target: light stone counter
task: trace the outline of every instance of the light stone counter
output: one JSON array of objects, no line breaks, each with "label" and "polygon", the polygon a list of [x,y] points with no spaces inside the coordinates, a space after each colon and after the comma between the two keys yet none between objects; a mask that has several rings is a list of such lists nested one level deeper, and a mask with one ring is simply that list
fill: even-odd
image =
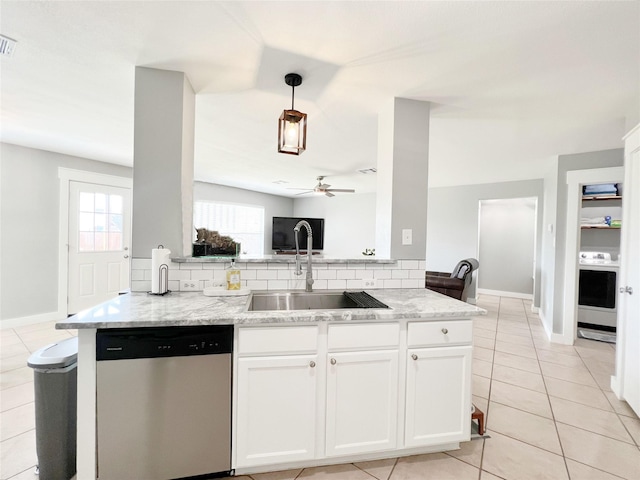
[{"label": "light stone counter", "polygon": [[249,296],[213,297],[204,296],[201,292],[173,292],[163,296],[155,296],[144,293],[129,293],[56,323],[56,329],[83,329],[205,325],[220,324],[252,324],[312,322],[385,321],[410,318],[423,320],[486,315],[486,310],[450,298],[426,289],[376,289],[367,292],[391,308],[385,309],[359,309],[272,311],[247,312]]}]

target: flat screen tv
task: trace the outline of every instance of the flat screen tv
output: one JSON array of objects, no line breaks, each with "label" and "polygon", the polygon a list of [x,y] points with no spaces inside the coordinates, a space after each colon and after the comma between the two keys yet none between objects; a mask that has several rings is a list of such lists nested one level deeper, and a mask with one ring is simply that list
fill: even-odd
[{"label": "flat screen tv", "polygon": [[[295,245],[294,228],[300,220],[306,220],[310,224],[312,231],[312,250],[322,250],[324,241],[324,219],[320,218],[286,217],[273,217],[272,232],[272,250],[277,251],[288,251],[295,250]],[[307,230],[302,226],[298,235],[300,250],[307,250]]]}]

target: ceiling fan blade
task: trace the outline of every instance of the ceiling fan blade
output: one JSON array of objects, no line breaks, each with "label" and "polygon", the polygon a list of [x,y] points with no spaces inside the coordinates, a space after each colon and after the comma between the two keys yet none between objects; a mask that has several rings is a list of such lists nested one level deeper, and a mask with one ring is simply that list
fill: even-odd
[{"label": "ceiling fan blade", "polygon": [[306,190],[308,191],[305,191],[301,192],[295,194],[297,195],[302,195],[310,193],[313,193],[313,190]]},{"label": "ceiling fan blade", "polygon": [[326,184],[320,184],[315,188],[322,189],[326,189],[330,187],[332,185]]},{"label": "ceiling fan blade", "polygon": [[335,195],[331,193],[329,193],[331,192],[327,190],[324,192],[327,197],[334,197]]},{"label": "ceiling fan blade", "polygon": [[287,187],[287,189],[298,190],[304,190],[308,191],[310,189],[306,188],[299,188],[291,187]]},{"label": "ceiling fan blade", "polygon": [[353,189],[330,189],[326,191],[335,192],[351,193],[355,193],[355,190]]}]

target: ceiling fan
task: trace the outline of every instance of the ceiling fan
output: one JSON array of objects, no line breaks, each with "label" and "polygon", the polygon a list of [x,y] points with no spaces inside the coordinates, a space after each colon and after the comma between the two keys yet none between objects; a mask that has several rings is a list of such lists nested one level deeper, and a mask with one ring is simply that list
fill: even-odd
[{"label": "ceiling fan", "polygon": [[334,189],[328,188],[332,185],[322,183],[322,180],[326,177],[322,176],[317,177],[318,184],[312,189],[289,188],[296,190],[306,190],[297,194],[297,195],[301,195],[311,193],[319,194],[323,194],[329,197],[335,196],[333,192],[348,193],[353,193],[356,191],[353,189]]}]

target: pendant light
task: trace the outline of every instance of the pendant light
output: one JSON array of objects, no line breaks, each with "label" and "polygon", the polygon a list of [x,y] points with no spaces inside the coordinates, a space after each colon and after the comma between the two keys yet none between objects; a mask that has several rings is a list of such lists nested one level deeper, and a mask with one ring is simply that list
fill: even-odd
[{"label": "pendant light", "polygon": [[279,119],[278,128],[278,152],[288,154],[298,155],[306,150],[306,138],[307,114],[298,111],[294,109],[294,93],[295,87],[301,85],[302,81],[302,77],[298,74],[294,73],[288,73],[285,77],[285,83],[292,87],[292,105],[290,110],[284,110]]}]

